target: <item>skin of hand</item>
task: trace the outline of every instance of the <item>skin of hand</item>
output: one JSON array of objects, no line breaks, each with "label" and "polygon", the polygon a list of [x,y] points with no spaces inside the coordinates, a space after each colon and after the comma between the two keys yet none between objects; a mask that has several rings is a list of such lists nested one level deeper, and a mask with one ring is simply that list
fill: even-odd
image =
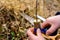
[{"label": "skin of hand", "polygon": [[33,31],[34,33],[34,28],[29,28],[27,32],[28,38],[30,40],[45,40],[41,33],[40,29],[37,29],[37,35],[34,35]]},{"label": "skin of hand", "polygon": [[60,15],[56,15],[58,16],[53,16],[46,19],[46,21],[41,24],[42,27],[40,28],[44,28],[48,26],[48,25],[52,25],[51,26],[46,32],[47,35],[49,35],[53,33],[55,30],[56,32],[56,28],[57,30],[60,26]]},{"label": "skin of hand", "polygon": [[[51,27],[47,30],[46,34],[48,35],[52,33],[57,29],[60,27],[60,17],[59,19],[60,15],[58,15],[56,16],[50,17],[46,19],[46,21],[41,24],[42,27],[40,28],[45,28],[46,26],[51,25]],[[34,28],[29,28],[27,32],[29,39],[30,40],[45,40],[41,33],[40,29],[37,29],[37,35],[34,35],[33,31],[34,33]]]}]

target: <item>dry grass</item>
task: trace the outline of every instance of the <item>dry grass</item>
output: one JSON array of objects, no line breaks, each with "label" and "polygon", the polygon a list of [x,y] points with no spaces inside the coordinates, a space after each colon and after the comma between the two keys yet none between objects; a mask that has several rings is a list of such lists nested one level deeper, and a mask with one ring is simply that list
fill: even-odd
[{"label": "dry grass", "polygon": [[[0,32],[1,34],[4,34],[3,37],[0,39],[3,40],[6,39],[6,40],[9,40],[9,38],[7,39],[7,37],[11,37],[10,39],[14,39],[15,38],[15,40],[25,40],[26,39],[26,34],[25,33],[26,33],[26,29],[30,28],[31,27],[33,26],[19,14],[19,12],[23,12],[24,11],[25,13],[28,14],[29,16],[33,17],[34,14],[35,14],[35,6],[37,6],[35,5],[36,3],[35,2],[36,0],[0,0],[0,27],[1,27]],[[57,0],[50,0],[50,1],[46,1],[46,0],[45,1],[42,1],[42,0],[38,0],[38,14],[42,16],[45,18],[49,17],[49,16],[53,16],[57,11],[60,11],[60,5],[59,5],[60,3],[59,0],[58,1]],[[13,37],[11,37],[12,35]],[[8,35],[11,35],[11,36]],[[6,35],[4,36],[4,35]],[[1,35],[0,35],[1,36]],[[16,36],[15,36],[16,35]]]}]

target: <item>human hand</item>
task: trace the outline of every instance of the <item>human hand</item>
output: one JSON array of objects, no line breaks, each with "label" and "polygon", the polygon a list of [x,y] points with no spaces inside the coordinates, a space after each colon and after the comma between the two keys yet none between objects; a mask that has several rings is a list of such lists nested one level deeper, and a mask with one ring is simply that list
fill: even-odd
[{"label": "human hand", "polygon": [[45,40],[41,33],[40,29],[37,29],[37,35],[34,35],[34,28],[29,28],[27,31],[28,36],[29,38],[27,39],[32,40]]},{"label": "human hand", "polygon": [[44,28],[48,26],[48,25],[52,25],[51,26],[46,32],[47,35],[49,35],[53,33],[55,31],[60,27],[60,17],[59,19],[60,15],[58,15],[56,16],[50,17],[46,19],[46,21],[42,23],[42,28]]}]

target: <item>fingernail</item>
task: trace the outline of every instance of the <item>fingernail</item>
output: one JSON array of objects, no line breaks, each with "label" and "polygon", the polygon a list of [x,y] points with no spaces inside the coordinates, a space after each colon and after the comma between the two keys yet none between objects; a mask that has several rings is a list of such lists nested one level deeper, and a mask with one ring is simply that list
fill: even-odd
[{"label": "fingernail", "polygon": [[39,28],[38,27],[37,31],[41,32]]},{"label": "fingernail", "polygon": [[49,32],[47,30],[46,35],[49,35]]},{"label": "fingernail", "polygon": [[38,30],[39,31],[40,31],[39,27]]},{"label": "fingernail", "polygon": [[52,32],[48,31],[47,30],[46,35],[50,35],[51,33]]},{"label": "fingernail", "polygon": [[46,35],[49,35],[47,32]]}]

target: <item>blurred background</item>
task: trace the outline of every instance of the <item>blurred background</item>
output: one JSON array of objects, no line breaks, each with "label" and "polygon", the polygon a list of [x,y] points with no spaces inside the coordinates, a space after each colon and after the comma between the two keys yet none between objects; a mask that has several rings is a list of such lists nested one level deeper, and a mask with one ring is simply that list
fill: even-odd
[{"label": "blurred background", "polygon": [[[24,13],[23,12],[33,18],[35,13],[36,5],[36,0],[0,0],[0,40],[27,40],[26,31],[28,28],[32,27],[32,26],[25,18],[20,15],[20,13]],[[56,12],[60,11],[60,0],[38,0],[38,5],[37,3],[38,7],[37,10],[39,11],[37,12],[38,14],[39,15],[45,18],[47,18],[55,15]]]}]

